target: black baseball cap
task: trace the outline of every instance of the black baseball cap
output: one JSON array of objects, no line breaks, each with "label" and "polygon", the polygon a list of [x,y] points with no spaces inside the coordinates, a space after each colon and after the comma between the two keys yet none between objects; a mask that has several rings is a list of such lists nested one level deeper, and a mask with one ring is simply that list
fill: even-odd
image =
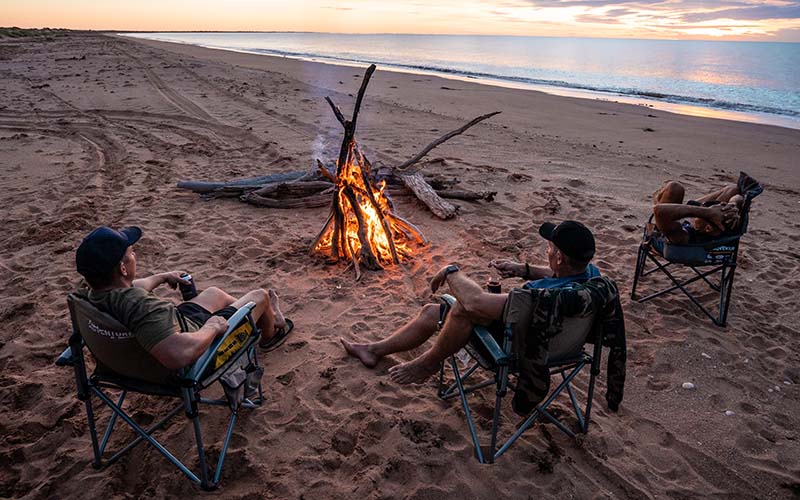
[{"label": "black baseball cap", "polygon": [[557,225],[549,222],[542,224],[539,229],[539,233],[542,237],[551,242],[563,253],[569,257],[579,261],[589,261],[593,258],[595,251],[595,241],[592,232],[584,225],[577,221],[567,220]]},{"label": "black baseball cap", "polygon": [[104,276],[112,272],[122,259],[128,247],[137,242],[142,237],[142,230],[138,227],[126,227],[118,231],[105,226],[100,226],[84,238],[76,252],[76,261],[77,271],[84,276]]}]

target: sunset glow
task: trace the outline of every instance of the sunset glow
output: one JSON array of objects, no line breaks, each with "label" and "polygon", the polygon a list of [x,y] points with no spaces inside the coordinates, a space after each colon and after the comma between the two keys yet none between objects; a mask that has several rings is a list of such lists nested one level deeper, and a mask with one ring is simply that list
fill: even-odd
[{"label": "sunset glow", "polygon": [[226,2],[176,0],[124,2],[77,0],[66,2],[55,0],[31,0],[24,2],[0,2],[0,24],[6,26],[145,31],[307,31],[349,33],[422,33],[693,39],[716,39],[782,41],[800,41],[800,2],[792,0],[729,0],[719,1],[697,0],[515,0],[480,1],[476,0],[425,2],[414,0],[317,0],[289,3],[273,1],[237,0]]}]

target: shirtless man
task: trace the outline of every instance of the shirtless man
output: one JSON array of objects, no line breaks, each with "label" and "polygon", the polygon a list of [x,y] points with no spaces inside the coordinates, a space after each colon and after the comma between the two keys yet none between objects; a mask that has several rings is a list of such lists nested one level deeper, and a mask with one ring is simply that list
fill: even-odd
[{"label": "shirtless man", "polygon": [[290,329],[278,306],[278,298],[273,290],[254,289],[237,299],[217,287],[209,287],[192,299],[176,306],[170,301],[161,299],[151,292],[163,283],[175,288],[182,283],[187,284],[180,271],[160,273],[144,278],[137,278],[137,261],[133,246],[141,237],[142,231],[137,227],[126,227],[119,231],[104,226],[96,229],[83,239],[76,253],[77,270],[86,279],[86,285],[79,290],[94,306],[113,317],[129,329],[138,342],[162,365],[170,369],[180,369],[196,361],[208,348],[215,337],[224,333],[228,326],[226,319],[231,317],[237,309],[252,301],[256,303],[252,316],[263,335],[260,345],[269,351],[276,348],[284,341]]},{"label": "shirtless man", "polygon": [[[465,346],[475,325],[487,326],[493,332],[498,324],[502,328],[501,318],[508,295],[487,293],[482,287],[469,278],[454,265],[449,265],[440,270],[431,280],[430,285],[433,293],[446,283],[457,301],[450,311],[432,347],[414,360],[396,365],[389,369],[390,378],[398,384],[420,383],[437,371],[444,360]],[[489,266],[496,268],[504,278],[519,277],[530,281],[523,286],[527,288],[552,288],[568,286],[572,283],[599,276],[601,272],[591,263],[595,250],[595,242],[592,233],[583,224],[573,221],[565,221],[560,224],[544,223],[539,230],[540,235],[548,241],[547,266],[536,266],[504,259],[492,261]],[[388,337],[380,341],[364,344],[354,343],[340,339],[347,352],[371,369],[386,355],[413,349],[423,344],[439,330],[440,304],[429,304],[424,306],[417,316]]]},{"label": "shirtless man", "polygon": [[[739,221],[739,213],[744,201],[744,195],[759,183],[742,171],[737,183],[727,185],[696,200],[690,200],[684,204],[685,187],[676,181],[668,181],[653,195],[655,223],[660,232],[665,235],[670,242],[676,244],[688,244],[696,241],[721,235],[723,232],[735,230]],[[683,219],[693,219],[688,221]]]}]

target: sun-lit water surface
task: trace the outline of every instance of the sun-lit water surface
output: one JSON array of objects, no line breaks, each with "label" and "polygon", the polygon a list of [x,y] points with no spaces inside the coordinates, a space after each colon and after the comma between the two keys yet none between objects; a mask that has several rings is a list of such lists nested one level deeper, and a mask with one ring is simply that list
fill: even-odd
[{"label": "sun-lit water surface", "polygon": [[584,97],[604,97],[627,102],[642,103],[681,113],[767,123],[800,128],[800,44],[715,41],[685,41],[454,35],[363,35],[308,33],[138,33],[131,36],[262,54],[303,58],[345,64],[373,63],[406,71],[431,73],[517,87],[532,87],[542,90]]}]

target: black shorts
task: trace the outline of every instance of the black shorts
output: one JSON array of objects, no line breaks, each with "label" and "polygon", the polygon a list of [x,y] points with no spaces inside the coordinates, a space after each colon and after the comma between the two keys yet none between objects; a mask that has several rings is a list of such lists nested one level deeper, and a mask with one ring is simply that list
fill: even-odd
[{"label": "black shorts", "polygon": [[198,325],[203,325],[213,316],[220,316],[228,320],[238,309],[232,306],[227,306],[219,310],[212,313],[198,304],[191,302],[183,302],[176,307],[179,313],[185,318],[190,320]]}]

